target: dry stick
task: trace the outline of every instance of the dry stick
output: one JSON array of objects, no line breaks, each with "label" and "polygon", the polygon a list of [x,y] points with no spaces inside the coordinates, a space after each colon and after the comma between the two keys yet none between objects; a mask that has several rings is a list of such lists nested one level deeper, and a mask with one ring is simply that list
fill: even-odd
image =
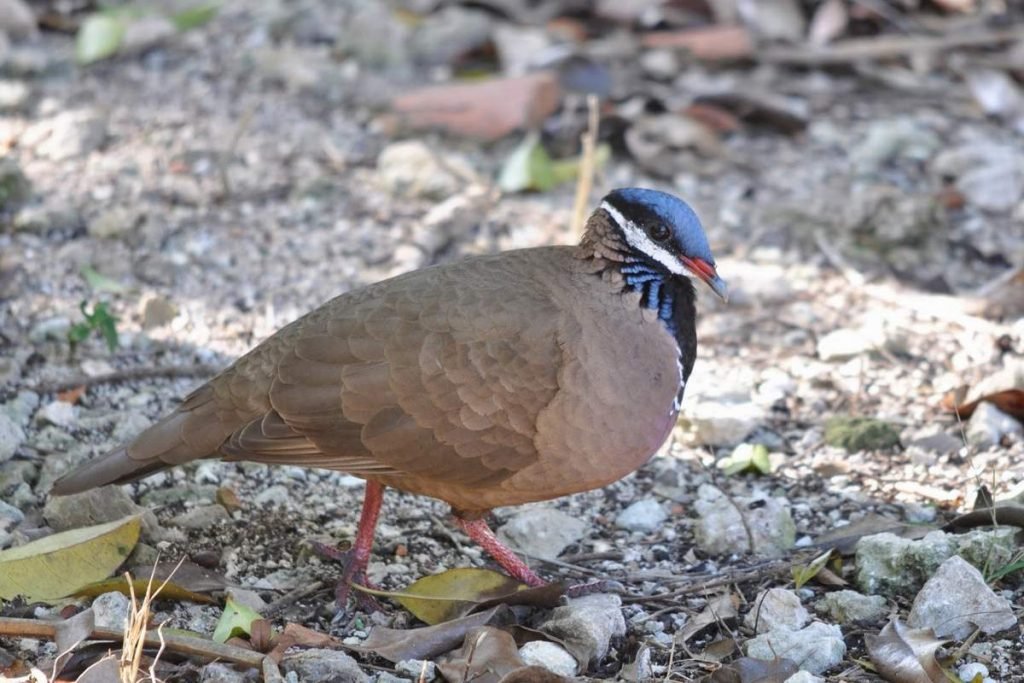
[{"label": "dry stick", "polygon": [[769,48],[758,53],[755,58],[762,62],[809,66],[844,65],[863,60],[895,58],[913,54],[942,52],[959,48],[984,47],[1024,39],[1024,28],[1018,28],[990,31],[961,35],[957,34],[934,37],[930,36],[885,36],[860,39],[850,39],[819,48]]},{"label": "dry stick", "polygon": [[634,603],[660,600],[682,596],[733,583],[740,583],[754,579],[761,579],[784,571],[789,572],[798,562],[791,560],[775,560],[752,569],[737,572],[706,581],[696,581],[689,585],[669,592],[649,596],[627,595],[622,597],[623,603]]},{"label": "dry stick", "polygon": [[327,584],[322,581],[313,581],[311,584],[297,588],[283,595],[270,603],[262,612],[263,618],[270,619],[299,600],[314,594],[326,588]]},{"label": "dry stick", "polygon": [[[145,633],[144,642],[147,647],[160,647],[162,642],[168,650],[200,658],[206,661],[222,660],[259,668],[265,655],[257,652],[204,639],[168,634],[159,635],[154,629]],[[54,639],[59,622],[17,618],[0,617],[0,636]],[[90,635],[90,639],[120,641],[123,636],[123,630],[101,627],[95,627]]]},{"label": "dry stick", "polygon": [[221,369],[206,363],[180,366],[131,368],[93,376],[87,375],[79,375],[47,384],[41,384],[31,388],[35,393],[42,394],[53,393],[75,387],[156,378],[175,378],[214,375]]},{"label": "dry stick", "polygon": [[587,207],[592,187],[595,170],[595,154],[599,123],[598,98],[592,94],[587,96],[588,116],[588,127],[586,133],[581,137],[582,151],[573,209],[572,224],[572,234],[577,241],[582,235],[585,223]]}]

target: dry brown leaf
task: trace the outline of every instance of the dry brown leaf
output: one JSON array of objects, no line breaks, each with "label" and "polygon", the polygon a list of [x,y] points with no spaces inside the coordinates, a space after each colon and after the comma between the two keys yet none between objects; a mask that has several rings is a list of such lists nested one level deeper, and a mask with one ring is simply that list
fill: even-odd
[{"label": "dry brown leaf", "polygon": [[935,657],[936,651],[948,641],[936,638],[932,629],[912,629],[898,619],[892,619],[877,636],[865,635],[865,644],[871,660],[880,675],[888,681],[898,681],[902,683],[945,683],[949,680]]},{"label": "dry brown leaf", "polygon": [[819,535],[815,540],[814,547],[825,549],[832,548],[841,554],[848,555],[852,553],[856,544],[862,537],[885,532],[889,532],[905,538],[913,539],[922,538],[935,528],[923,525],[911,525],[879,515],[872,513],[845,526],[831,529]]},{"label": "dry brown leaf", "polygon": [[89,608],[69,618],[58,622],[56,626],[54,639],[57,650],[60,655],[54,665],[54,670],[61,671],[67,663],[75,649],[82,643],[91,636],[95,626],[93,609]]},{"label": "dry brown leaf", "polygon": [[539,667],[527,666],[520,656],[514,639],[508,632],[489,626],[483,626],[467,633],[462,647],[438,662],[438,669],[444,678],[451,683],[560,683],[568,680]]},{"label": "dry brown leaf", "polygon": [[732,25],[714,26],[673,31],[664,31],[648,33],[641,38],[643,47],[661,49],[684,49],[700,60],[731,60],[748,58],[754,53],[754,43],[749,31],[745,27]]},{"label": "dry brown leaf", "polygon": [[56,395],[57,400],[74,405],[77,404],[86,391],[86,384],[76,386],[64,391],[58,392]]},{"label": "dry brown leaf", "polygon": [[368,638],[356,650],[374,653],[392,662],[396,662],[408,659],[430,659],[452,650],[465,640],[467,632],[486,625],[499,626],[515,623],[515,615],[507,605],[498,605],[488,610],[432,626],[414,629],[400,630],[377,626],[372,629]]},{"label": "dry brown leaf", "polygon": [[278,636],[273,648],[267,655],[275,662],[279,662],[289,648],[296,645],[307,648],[339,648],[342,642],[327,634],[321,633],[295,623],[287,623],[284,628],[283,632]]},{"label": "dry brown leaf", "polygon": [[676,642],[684,644],[699,632],[711,625],[730,619],[735,619],[738,613],[739,599],[736,595],[729,593],[723,593],[709,599],[701,613],[686,623],[683,629],[678,632],[675,637]]}]

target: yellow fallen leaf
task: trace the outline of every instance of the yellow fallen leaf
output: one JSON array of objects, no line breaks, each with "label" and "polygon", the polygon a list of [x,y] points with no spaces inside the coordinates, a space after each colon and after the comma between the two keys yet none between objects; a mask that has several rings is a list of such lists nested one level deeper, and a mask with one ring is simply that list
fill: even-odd
[{"label": "yellow fallen leaf", "polygon": [[31,601],[46,601],[64,597],[90,583],[106,578],[123,563],[137,543],[140,531],[140,516],[134,515],[110,523],[70,530],[51,535],[25,545],[0,552],[0,599],[11,599],[20,595]]},{"label": "yellow fallen leaf", "polygon": [[378,591],[353,584],[356,589],[378,596],[393,599],[422,621],[430,625],[441,623],[465,615],[479,604],[524,590],[528,587],[499,572],[478,568],[457,568],[421,578],[399,592]]},{"label": "yellow fallen leaf", "polygon": [[[119,592],[127,596],[131,595],[128,580],[122,576],[90,583],[74,591],[75,597],[95,597],[110,592]],[[217,602],[212,596],[192,591],[169,580],[160,591],[160,598],[178,601],[190,601],[205,604],[213,604]],[[149,579],[133,578],[130,583],[136,594],[144,595],[149,584]]]}]

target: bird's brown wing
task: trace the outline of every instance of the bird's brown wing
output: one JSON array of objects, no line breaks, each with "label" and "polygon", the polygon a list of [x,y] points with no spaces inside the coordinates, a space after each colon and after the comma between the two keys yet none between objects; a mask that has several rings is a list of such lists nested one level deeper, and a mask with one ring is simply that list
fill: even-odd
[{"label": "bird's brown wing", "polygon": [[54,489],[62,493],[115,481],[126,481],[168,465],[221,454],[231,459],[332,468],[366,476],[383,475],[437,480],[452,484],[496,482],[535,461],[536,415],[554,398],[562,355],[558,337],[561,316],[531,261],[546,250],[528,250],[414,272],[335,299],[279,331],[187,398],[178,410],[140,435],[136,441],[92,464],[93,476],[74,473]]}]

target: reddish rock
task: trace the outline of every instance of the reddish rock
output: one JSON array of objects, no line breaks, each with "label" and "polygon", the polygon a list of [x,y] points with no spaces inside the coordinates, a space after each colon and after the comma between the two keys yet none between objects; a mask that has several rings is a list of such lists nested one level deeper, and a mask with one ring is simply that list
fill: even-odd
[{"label": "reddish rock", "polygon": [[436,129],[453,134],[488,141],[496,140],[517,130],[539,124],[556,110],[561,100],[561,89],[556,75],[548,71],[515,78],[497,78],[479,82],[451,84],[421,88],[396,97],[392,103],[392,109],[399,118],[399,124],[407,130]]},{"label": "reddish rock", "polygon": [[647,48],[685,49],[699,59],[712,60],[742,59],[753,55],[754,44],[750,34],[745,27],[733,25],[721,25],[675,31],[664,31],[648,33],[642,37],[642,45]]}]

